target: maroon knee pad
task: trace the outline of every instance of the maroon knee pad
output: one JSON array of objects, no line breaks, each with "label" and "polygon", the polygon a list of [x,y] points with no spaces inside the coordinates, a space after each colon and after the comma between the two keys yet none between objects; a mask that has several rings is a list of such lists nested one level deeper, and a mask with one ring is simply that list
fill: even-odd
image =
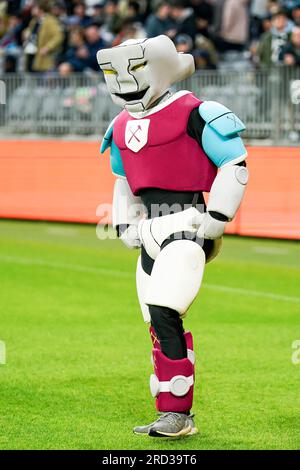
[{"label": "maroon knee pad", "polygon": [[156,407],[158,411],[165,412],[171,411],[178,412],[187,412],[192,408],[194,383],[194,360],[193,341],[192,335],[189,331],[184,334],[187,346],[188,353],[188,357],[180,360],[172,360],[165,356],[161,351],[159,341],[156,335],[154,328],[150,326],[150,333],[153,346],[152,354],[154,369],[154,373],[150,378],[150,388],[152,396],[156,398]]}]

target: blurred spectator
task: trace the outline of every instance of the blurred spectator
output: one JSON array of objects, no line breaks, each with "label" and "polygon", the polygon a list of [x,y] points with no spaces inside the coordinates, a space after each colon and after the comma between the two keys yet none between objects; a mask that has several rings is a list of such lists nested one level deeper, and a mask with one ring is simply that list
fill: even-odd
[{"label": "blurred spectator", "polygon": [[0,0],[0,38],[4,35],[6,31],[8,18],[7,11],[7,2],[3,0]]},{"label": "blurred spectator", "polygon": [[63,35],[61,25],[55,17],[49,13],[49,2],[42,0],[35,2],[32,12],[33,19],[31,21],[24,35],[26,39],[24,46],[24,51],[27,57],[27,62],[26,67],[28,71],[41,72],[45,72],[54,69],[55,65],[55,60],[63,41]]},{"label": "blurred spectator", "polygon": [[196,48],[194,56],[195,58],[196,68],[201,69],[199,68],[212,69],[216,69],[218,62],[218,54],[213,42],[205,36],[201,34],[197,34],[195,41],[195,46]]},{"label": "blurred spectator", "polygon": [[105,3],[104,0],[101,2],[98,0],[96,4],[94,6],[92,10],[91,18],[92,22],[101,25],[104,23],[104,7]]},{"label": "blurred spectator", "polygon": [[268,0],[252,0],[250,10],[251,16],[250,33],[251,39],[257,40],[261,35],[264,31],[263,30],[263,22],[266,17],[268,17]]},{"label": "blurred spectator", "polygon": [[213,20],[213,16],[214,10],[213,5],[206,0],[192,0],[191,3],[192,7],[193,7],[196,19],[197,29],[198,33],[208,37],[210,36],[210,28],[212,24]]},{"label": "blurred spectator", "polygon": [[121,43],[130,39],[134,39],[136,40],[145,38],[145,31],[142,27],[140,23],[134,23],[133,24],[131,20],[125,20],[123,23],[121,30],[114,40],[112,44],[114,46],[121,44]]},{"label": "blurred spectator", "polygon": [[146,32],[142,22],[143,15],[141,13],[141,8],[139,3],[135,0],[131,0],[128,2],[128,6],[121,28],[120,35],[127,38],[124,40],[131,39],[140,39],[146,37]]},{"label": "blurred spectator", "polygon": [[9,17],[6,32],[0,41],[0,55],[4,57],[4,73],[12,73],[17,71],[17,61],[20,56],[22,51],[21,42],[21,37],[22,25],[20,17],[17,15],[13,15]]},{"label": "blurred spectator", "polygon": [[65,2],[62,0],[57,0],[50,4],[50,11],[52,15],[56,17],[59,21],[63,23],[66,21],[67,15]]},{"label": "blurred spectator", "polygon": [[95,9],[95,7],[100,5],[104,6],[105,0],[85,0],[84,2],[86,6],[86,14],[91,17],[93,17]]},{"label": "blurred spectator", "polygon": [[212,62],[212,58],[208,51],[207,51],[200,49],[194,49],[193,54],[195,62],[195,66],[196,70],[209,70],[216,69],[216,65]]},{"label": "blurred spectator", "polygon": [[189,35],[192,39],[194,41],[197,31],[195,16],[194,12],[192,8],[187,6],[189,4],[184,0],[170,0],[170,15],[172,19],[175,23],[175,27],[177,34],[185,34]]},{"label": "blurred spectator", "polygon": [[133,23],[141,22],[143,18],[140,11],[141,10],[139,2],[135,0],[130,0],[128,3],[128,5],[126,15],[126,19],[130,19]]},{"label": "blurred spectator", "polygon": [[190,53],[194,56],[195,64],[195,68],[199,70],[203,70],[216,69],[217,55],[213,44],[206,37],[202,35],[198,35],[196,39],[196,50],[193,46],[193,41],[191,37],[185,34],[181,34],[176,36],[175,40],[175,44],[176,48],[179,53]]},{"label": "blurred spectator", "polygon": [[300,1],[296,2],[291,10],[291,16],[292,20],[296,26],[300,26]]},{"label": "blurred spectator", "polygon": [[130,9],[130,3],[133,1],[138,3],[139,5],[139,16],[138,21],[142,21],[144,23],[148,15],[153,11],[154,5],[153,1],[155,2],[156,0],[116,0],[117,4],[118,2],[118,7],[119,13],[122,18],[126,18],[128,14],[128,10]]},{"label": "blurred spectator", "polygon": [[290,28],[285,10],[279,10],[272,14],[271,27],[270,31],[264,33],[262,37],[257,50],[257,54],[259,59],[259,64],[263,67],[270,67],[273,65],[278,65],[280,61],[280,55],[283,48],[286,44],[289,38]]},{"label": "blurred spectator", "polygon": [[104,16],[103,20],[104,22],[102,28],[102,33],[103,37],[107,43],[112,43],[115,37],[120,31],[122,27],[123,20],[120,14],[119,9],[118,0],[107,0],[104,7]]},{"label": "blurred spectator", "polygon": [[81,1],[76,4],[75,3],[73,19],[79,26],[85,27],[91,23],[91,17],[86,15],[86,6],[84,1]]},{"label": "blurred spectator", "polygon": [[280,58],[285,65],[290,66],[300,66],[300,27],[296,27],[293,31],[290,38],[289,42],[283,47],[281,52],[280,54]]},{"label": "blurred spectator", "polygon": [[104,9],[105,1],[99,2],[99,0],[98,1],[95,5],[94,5],[92,13],[92,21],[100,25],[104,23]]},{"label": "blurred spectator", "polygon": [[270,31],[272,27],[272,17],[269,13],[262,18],[261,29],[261,37],[263,33]]},{"label": "blurred spectator", "polygon": [[268,0],[268,12],[272,15],[276,13],[281,9],[282,5],[279,4],[279,0]]},{"label": "blurred spectator", "polygon": [[220,8],[219,14],[221,14],[221,20],[219,32],[216,43],[220,51],[224,52],[233,50],[242,51],[245,49],[248,39],[249,33],[249,13],[248,9],[249,5],[249,0],[217,0]]},{"label": "blurred spectator", "polygon": [[85,59],[86,63],[86,67],[91,69],[97,71],[99,70],[99,66],[97,62],[96,55],[99,50],[106,47],[106,43],[105,42],[100,35],[99,27],[95,24],[91,24],[85,28],[85,33],[84,31],[85,39],[85,51],[83,48],[80,54],[81,58]]},{"label": "blurred spectator", "polygon": [[176,30],[174,28],[175,22],[171,20],[170,15],[170,7],[168,3],[164,0],[159,0],[154,3],[154,13],[150,14],[146,21],[145,27],[146,29],[146,33],[148,38],[154,37],[158,35],[164,34],[169,35],[170,30],[173,30],[173,37],[176,33]]},{"label": "blurred spectator", "polygon": [[[17,71],[22,69],[24,50],[26,58],[26,70],[43,72],[56,69],[59,63],[59,73],[64,74],[89,70],[98,70],[95,54],[99,48],[119,44],[128,39],[138,39],[166,34],[174,41],[178,50],[188,50],[194,55],[196,67],[202,69],[231,66],[233,60],[252,60],[263,67],[281,63],[292,62],[291,54],[283,54],[283,51],[295,49],[298,53],[296,32],[289,43],[289,37],[295,25],[300,27],[300,0],[84,0],[0,0],[0,53],[4,59],[4,71]],[[283,7],[287,9],[287,13],[281,11]]]},{"label": "blurred spectator", "polygon": [[98,51],[107,45],[100,35],[99,27],[95,24],[89,24],[85,29],[77,27],[71,31],[70,36],[68,49],[64,57],[64,61],[59,66],[59,72],[63,77],[73,72],[82,72],[89,70],[98,71],[99,67],[97,62],[96,55]]},{"label": "blurred spectator", "polygon": [[193,49],[193,41],[191,37],[189,35],[185,34],[179,34],[181,35],[177,35],[175,39],[175,44],[177,52],[182,53],[192,53]]},{"label": "blurred spectator", "polygon": [[84,32],[81,27],[75,27],[70,33],[67,50],[64,56],[63,61],[59,66],[59,70],[60,74],[65,76],[73,72],[83,72],[85,68],[85,64],[84,60],[80,56],[80,49],[85,46],[85,41]]},{"label": "blurred spectator", "polygon": [[64,55],[68,47],[68,29],[67,25],[68,23],[68,19],[66,7],[66,4],[64,0],[54,0],[56,1],[50,3],[50,12],[60,23],[63,35],[63,40],[61,48],[57,57],[57,61],[58,63],[62,61]]},{"label": "blurred spectator", "polygon": [[21,44],[21,31],[22,27],[21,18],[16,14],[17,15],[12,15],[8,18],[6,32],[2,37],[0,41],[0,48],[7,48],[11,46],[20,46]]}]

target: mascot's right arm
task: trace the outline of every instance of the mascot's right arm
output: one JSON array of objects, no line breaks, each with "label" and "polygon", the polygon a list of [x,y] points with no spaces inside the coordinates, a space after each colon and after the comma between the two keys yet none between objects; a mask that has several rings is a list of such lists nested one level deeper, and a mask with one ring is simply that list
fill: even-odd
[{"label": "mascot's right arm", "polygon": [[113,131],[114,119],[109,126],[104,136],[101,147],[101,153],[103,153],[110,148],[110,157],[112,172],[117,177],[114,185],[113,202],[113,226],[117,231],[118,236],[127,247],[131,249],[141,248],[141,242],[138,235],[138,223],[145,217],[145,209],[139,196],[134,196],[127,181],[121,158],[120,152],[113,139]]}]

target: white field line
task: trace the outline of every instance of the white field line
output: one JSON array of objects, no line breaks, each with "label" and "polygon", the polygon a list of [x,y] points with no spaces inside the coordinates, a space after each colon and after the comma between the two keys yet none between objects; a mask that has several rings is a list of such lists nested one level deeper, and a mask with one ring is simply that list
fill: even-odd
[{"label": "white field line", "polygon": [[[48,268],[67,270],[78,272],[81,272],[104,275],[109,275],[117,277],[130,278],[134,278],[134,273],[118,270],[73,264],[52,262],[40,259],[35,259],[19,257],[0,255],[0,262],[5,262],[20,265],[50,267]],[[300,303],[300,297],[282,295],[273,293],[272,292],[256,291],[242,288],[213,284],[203,283],[203,287],[207,289],[253,297],[268,298],[277,301],[283,301],[296,303]]]},{"label": "white field line", "polygon": [[126,277],[128,278],[133,277],[133,273],[125,271],[108,269],[109,268],[98,268],[90,266],[86,266],[74,264],[52,262],[40,259],[34,259],[19,257],[0,255],[0,261],[16,264],[31,266],[39,266],[72,271],[89,273],[106,275],[110,275],[119,277]]},{"label": "white field line", "polygon": [[256,291],[247,289],[231,287],[227,286],[211,284],[203,283],[203,286],[208,289],[237,294],[253,297],[258,297],[269,298],[273,300],[292,302],[300,303],[300,297],[282,295],[273,293],[272,292]]},{"label": "white field line", "polygon": [[76,228],[72,228],[68,227],[64,228],[64,227],[51,226],[46,228],[46,233],[50,235],[58,236],[73,237],[78,235],[78,231]]}]

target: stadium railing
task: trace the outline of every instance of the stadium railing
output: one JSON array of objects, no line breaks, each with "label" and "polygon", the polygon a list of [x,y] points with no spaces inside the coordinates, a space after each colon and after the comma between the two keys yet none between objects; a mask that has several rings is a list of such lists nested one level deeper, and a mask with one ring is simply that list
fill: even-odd
[{"label": "stadium railing", "polygon": [[[32,134],[43,136],[99,136],[105,131],[109,123],[120,110],[112,103],[101,74],[75,74],[66,78],[51,74],[41,76],[34,74],[0,76],[2,103],[0,107],[0,137],[9,134],[21,135]],[[178,88],[191,90],[203,100],[214,100],[222,102],[235,112],[247,124],[247,130],[244,135],[250,145],[253,141],[270,145],[299,145],[300,125],[300,67],[278,67],[266,70],[240,70],[201,71],[178,85]]]}]

